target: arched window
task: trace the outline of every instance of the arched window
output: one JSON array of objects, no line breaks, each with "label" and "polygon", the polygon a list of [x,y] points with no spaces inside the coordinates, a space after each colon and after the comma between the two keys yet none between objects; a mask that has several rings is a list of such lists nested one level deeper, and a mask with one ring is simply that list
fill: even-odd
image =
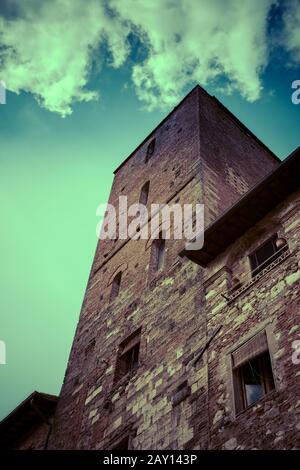
[{"label": "arched window", "polygon": [[121,282],[122,272],[118,272],[114,278],[112,282],[111,290],[110,301],[112,301],[119,295]]},{"label": "arched window", "polygon": [[152,139],[148,145],[146,154],[145,163],[147,163],[153,155],[154,154],[155,146],[155,139]]},{"label": "arched window", "polygon": [[148,180],[143,186],[140,193],[139,203],[145,205],[147,205],[149,193],[150,183]]}]

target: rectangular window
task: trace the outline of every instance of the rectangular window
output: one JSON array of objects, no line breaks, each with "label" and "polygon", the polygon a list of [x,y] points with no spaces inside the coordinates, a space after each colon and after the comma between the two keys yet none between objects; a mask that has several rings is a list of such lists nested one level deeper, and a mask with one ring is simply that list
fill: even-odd
[{"label": "rectangular window", "polygon": [[255,403],[266,394],[275,388],[270,357],[268,349],[266,334],[262,332],[249,340],[242,346],[232,353],[234,392],[235,404],[236,412],[238,413]]},{"label": "rectangular window", "polygon": [[278,240],[277,235],[270,239],[257,249],[254,253],[250,255],[250,261],[252,273],[253,277],[263,270],[274,261],[287,249],[287,244],[280,248],[278,248],[278,241],[283,239]]},{"label": "rectangular window", "polygon": [[119,381],[120,379],[139,366],[140,339],[141,337],[141,328],[133,334],[120,344],[116,365],[115,378],[115,382]]}]

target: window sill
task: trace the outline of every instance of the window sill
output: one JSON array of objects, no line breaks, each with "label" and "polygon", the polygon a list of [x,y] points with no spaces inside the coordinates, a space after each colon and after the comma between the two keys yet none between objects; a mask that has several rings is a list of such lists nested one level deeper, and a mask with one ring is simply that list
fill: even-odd
[{"label": "window sill", "polygon": [[255,402],[250,405],[246,408],[237,413],[235,413],[234,420],[237,420],[246,413],[251,410],[253,411],[253,408],[258,405],[263,405],[264,401],[276,396],[278,390],[274,389],[272,390],[264,395],[264,396]]},{"label": "window sill", "polygon": [[240,287],[237,289],[233,291],[231,290],[226,296],[226,298],[228,302],[229,303],[233,302],[238,297],[253,286],[255,284],[265,275],[269,272],[274,268],[281,264],[286,259],[291,255],[291,251],[287,250],[279,256],[276,260],[271,263],[263,270],[254,277],[248,282],[244,284]]}]

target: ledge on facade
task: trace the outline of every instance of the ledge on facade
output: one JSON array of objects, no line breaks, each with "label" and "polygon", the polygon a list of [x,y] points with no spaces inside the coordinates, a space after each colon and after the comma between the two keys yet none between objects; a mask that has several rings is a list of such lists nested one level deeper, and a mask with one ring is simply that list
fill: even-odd
[{"label": "ledge on facade", "polygon": [[249,191],[234,205],[206,229],[204,235],[204,247],[200,250],[189,250],[188,248],[181,251],[180,256],[185,256],[195,263],[205,267],[220,254],[225,251],[227,247],[233,243],[254,225],[291,194],[300,188],[300,147],[299,147],[288,157],[271,173]]},{"label": "ledge on facade", "polygon": [[286,250],[271,263],[265,268],[253,277],[250,281],[245,283],[239,282],[239,284],[232,287],[226,295],[227,296],[223,295],[229,303],[233,301],[243,293],[250,288],[264,276],[274,268],[279,265],[287,258],[291,255],[290,251]]}]

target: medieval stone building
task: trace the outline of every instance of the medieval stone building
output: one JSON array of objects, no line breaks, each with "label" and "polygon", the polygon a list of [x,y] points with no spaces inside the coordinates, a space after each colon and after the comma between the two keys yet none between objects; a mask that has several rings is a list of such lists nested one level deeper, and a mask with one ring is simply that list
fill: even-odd
[{"label": "medieval stone building", "polygon": [[118,207],[119,195],[128,195],[128,205],[141,201],[145,203],[203,203],[205,207],[205,236],[203,249],[191,250],[184,240],[120,239],[99,241],[92,267],[49,442],[49,449],[238,449],[300,448],[299,424],[300,404],[299,382],[300,370],[293,345],[300,338],[299,305],[299,244],[299,169],[300,149],[282,162],[216,99],[197,86],[184,99],[116,170],[109,202]]}]

